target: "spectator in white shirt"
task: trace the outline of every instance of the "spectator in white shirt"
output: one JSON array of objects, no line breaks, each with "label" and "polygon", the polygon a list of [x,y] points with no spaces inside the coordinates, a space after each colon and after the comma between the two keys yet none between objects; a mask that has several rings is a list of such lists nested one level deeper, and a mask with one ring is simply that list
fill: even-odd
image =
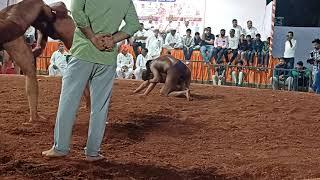
[{"label": "spectator in white shirt", "polygon": [[129,79],[132,77],[133,71],[134,62],[133,57],[132,55],[128,53],[128,47],[126,46],[124,46],[121,52],[118,54],[117,59],[117,66],[116,71],[118,78],[123,79]]},{"label": "spectator in white shirt", "polygon": [[63,43],[59,43],[59,47],[58,50],[53,53],[50,60],[50,64],[48,69],[49,71],[49,76],[64,76],[66,71],[67,67],[66,55]]},{"label": "spectator in white shirt", "polygon": [[186,35],[183,39],[183,50],[186,62],[186,64],[189,64],[190,62],[191,57],[193,52],[193,48],[195,44],[194,42],[194,38],[191,35],[191,31],[192,33],[191,29],[187,29],[186,31]]},{"label": "spectator in white shirt", "polygon": [[228,56],[225,57],[227,58],[226,61],[227,61],[229,65],[233,63],[232,62],[236,59],[238,55],[239,39],[240,38],[235,37],[235,31],[236,30],[232,29],[230,31],[230,36],[228,38],[229,44],[228,49],[228,53],[232,53],[232,56],[229,62],[228,57]]},{"label": "spectator in white shirt", "polygon": [[148,50],[148,55],[153,59],[160,57],[162,51],[163,41],[162,37],[159,32],[159,29],[155,29],[154,31],[154,35],[150,36],[147,40],[146,43],[146,47]]},{"label": "spectator in white shirt", "polygon": [[243,30],[241,26],[237,24],[239,23],[238,22],[237,19],[233,19],[232,23],[233,27],[233,28],[235,31],[235,37],[240,38],[241,34],[243,34]]},{"label": "spectator in white shirt", "polygon": [[215,47],[213,53],[213,55],[215,59],[217,64],[220,64],[221,62],[222,57],[225,56],[226,58],[227,54],[227,50],[229,45],[228,38],[225,34],[225,29],[221,29],[220,34],[216,39],[215,42]]},{"label": "spectator in white shirt", "polygon": [[252,37],[257,37],[255,36],[259,33],[258,32],[257,28],[253,27],[253,24],[251,20],[250,20],[248,21],[247,22],[247,27],[248,28],[244,29],[244,34],[246,35],[250,35]]},{"label": "spectator in white shirt", "polygon": [[170,31],[173,29],[176,29],[177,28],[177,24],[173,22],[173,16],[169,16],[168,18],[169,20],[167,25],[162,27],[160,30],[162,34],[166,34],[171,32]]},{"label": "spectator in white shirt", "polygon": [[185,22],[184,20],[184,24],[179,27],[179,32],[178,32],[180,36],[185,36],[186,34],[187,29],[191,29],[191,30],[193,29],[189,26],[190,22],[186,20]]},{"label": "spectator in white shirt", "polygon": [[289,69],[293,69],[294,67],[294,60],[296,48],[297,42],[294,38],[293,40],[294,34],[292,31],[289,31],[287,37],[287,42],[286,40],[285,44],[284,59],[289,68]]},{"label": "spectator in white shirt", "polygon": [[182,41],[180,36],[176,33],[176,29],[171,29],[169,34],[166,36],[165,43],[163,47],[169,50],[176,49],[182,49],[183,47]]},{"label": "spectator in white shirt", "polygon": [[147,32],[144,28],[144,24],[142,23],[140,23],[140,27],[139,31],[135,33],[133,37],[134,41],[133,43],[133,47],[135,54],[136,58],[139,54],[139,47],[140,49],[145,48],[146,44],[146,40],[148,37],[147,38],[148,33]]},{"label": "spectator in white shirt", "polygon": [[145,26],[144,26],[147,31],[153,29],[154,27],[153,18],[154,17],[150,16],[148,22],[145,23]]},{"label": "spectator in white shirt", "polygon": [[142,80],[142,73],[145,69],[146,71],[146,65],[147,61],[151,59],[148,55],[148,49],[144,48],[143,48],[140,55],[137,57],[136,64],[136,68],[134,72],[135,78],[138,80]]}]

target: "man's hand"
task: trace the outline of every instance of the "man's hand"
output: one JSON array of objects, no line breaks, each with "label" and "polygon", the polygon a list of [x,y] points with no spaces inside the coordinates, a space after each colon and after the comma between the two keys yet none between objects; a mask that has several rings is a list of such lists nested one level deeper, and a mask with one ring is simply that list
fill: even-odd
[{"label": "man's hand", "polygon": [[98,35],[93,36],[90,40],[96,48],[100,50],[101,51],[105,50],[106,49],[105,46],[105,38],[104,40],[105,35],[100,34],[96,34]]},{"label": "man's hand", "polygon": [[40,56],[42,53],[42,48],[40,46],[36,46],[36,47],[32,49],[32,52],[35,58]]},{"label": "man's hand", "polygon": [[177,44],[176,43],[173,43],[169,44],[171,47],[173,47]]},{"label": "man's hand", "polygon": [[279,78],[281,81],[285,78],[284,77],[283,75],[280,75]]},{"label": "man's hand", "polygon": [[122,67],[123,72],[127,72],[129,68],[129,67],[125,65],[125,66]]},{"label": "man's hand", "polygon": [[51,66],[53,67],[53,69],[57,70],[59,68],[55,65]]},{"label": "man's hand", "polygon": [[113,38],[111,34],[106,34],[108,35],[105,35],[103,39],[104,39],[104,49],[107,51],[112,51],[115,45]]}]

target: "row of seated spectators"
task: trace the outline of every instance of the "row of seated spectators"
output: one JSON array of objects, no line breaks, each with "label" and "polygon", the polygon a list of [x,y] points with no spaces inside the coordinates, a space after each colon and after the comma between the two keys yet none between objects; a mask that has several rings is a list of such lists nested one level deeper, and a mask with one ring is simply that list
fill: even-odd
[{"label": "row of seated spectators", "polygon": [[[148,48],[148,56],[151,58],[155,58],[160,56],[163,49],[168,51],[175,50],[183,50],[184,58],[187,64],[190,62],[192,54],[194,50],[200,50],[202,58],[206,64],[212,63],[212,56],[219,65],[222,61],[223,56],[230,65],[233,62],[239,54],[242,61],[251,66],[253,65],[253,59],[254,55],[258,55],[258,61],[257,66],[267,67],[268,65],[270,42],[270,38],[268,38],[266,42],[261,40],[261,35],[258,33],[256,28],[252,26],[252,21],[247,21],[247,28],[245,29],[238,25],[236,19],[233,20],[233,28],[228,31],[227,33],[225,29],[221,29],[220,34],[215,36],[211,31],[211,27],[206,27],[201,35],[199,32],[192,32],[191,28],[186,27],[186,31],[177,33],[177,29],[172,28],[166,31],[161,31],[157,28],[153,29],[145,29],[142,23],[140,29],[132,38],[128,39],[128,44],[132,45],[134,50],[134,55],[138,56],[140,53],[139,49],[144,48]],[[232,54],[233,55],[229,58],[228,54]]]}]

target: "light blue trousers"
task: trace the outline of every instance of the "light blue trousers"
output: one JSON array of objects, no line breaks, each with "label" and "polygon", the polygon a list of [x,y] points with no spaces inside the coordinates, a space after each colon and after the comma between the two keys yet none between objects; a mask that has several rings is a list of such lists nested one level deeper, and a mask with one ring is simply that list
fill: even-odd
[{"label": "light blue trousers", "polygon": [[86,84],[89,83],[91,100],[91,111],[87,142],[85,150],[85,154],[88,156],[97,156],[99,153],[101,143],[103,139],[105,129],[108,110],[115,74],[116,66],[97,64],[77,59],[73,57],[68,64],[68,67],[62,81],[62,87],[59,104],[54,133],[54,150],[63,154],[68,154],[74,121],[75,121],[75,117],[79,107],[81,98]]}]

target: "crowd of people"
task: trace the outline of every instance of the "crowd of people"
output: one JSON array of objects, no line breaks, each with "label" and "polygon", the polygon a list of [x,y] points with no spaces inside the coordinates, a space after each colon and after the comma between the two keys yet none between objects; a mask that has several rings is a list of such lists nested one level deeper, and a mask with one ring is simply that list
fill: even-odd
[{"label": "crowd of people", "polygon": [[[166,49],[169,54],[171,50],[182,50],[187,65],[190,63],[193,51],[200,51],[204,64],[215,64],[215,72],[212,76],[212,81],[213,85],[222,85],[226,83],[226,66],[233,65],[231,73],[232,83],[237,86],[242,86],[246,75],[245,67],[251,67],[257,65],[256,69],[261,70],[268,67],[270,43],[270,38],[265,41],[261,41],[261,36],[258,31],[253,25],[252,21],[247,21],[247,27],[243,28],[239,25],[235,18],[232,22],[233,28],[229,30],[228,36],[225,29],[221,29],[220,34],[215,36],[211,31],[210,27],[204,28],[202,35],[198,32],[193,32],[193,28],[189,26],[189,21],[185,21],[184,25],[178,28],[173,26],[171,20],[168,26],[161,29],[154,27],[151,20],[145,25],[140,22],[140,28],[131,38],[126,40],[133,48],[135,54],[130,54],[127,46],[123,46],[117,57],[116,77],[124,79],[133,79],[142,80],[142,72],[146,70],[146,65],[147,61],[161,56],[163,49]],[[274,90],[285,87],[289,90],[300,90],[310,86],[310,90],[316,91],[316,79],[318,70],[319,50],[319,39],[313,41],[315,49],[310,53],[310,62],[313,66],[312,70],[308,70],[304,65],[302,61],[297,62],[295,68],[295,60],[294,58],[297,45],[297,41],[294,37],[294,33],[289,31],[287,37],[284,54],[279,63],[275,68],[270,83]],[[68,52],[66,52],[63,43],[60,42],[57,51],[54,52],[50,60],[49,73],[50,76],[63,76],[67,66]],[[30,35],[36,33],[29,29],[25,34],[26,39],[31,42],[35,41],[34,36]],[[3,51],[1,57],[1,63],[6,57]],[[254,56],[257,56],[257,63],[253,64]]]},{"label": "crowd of people", "polygon": [[[227,32],[225,29],[221,29],[220,34],[215,36],[211,31],[211,27],[204,28],[202,34],[193,31],[194,28],[189,25],[189,21],[185,21],[184,24],[176,28],[171,20],[166,27],[161,29],[157,28],[152,25],[152,21],[151,19],[145,27],[142,22],[138,32],[129,40],[134,49],[135,55],[139,56],[139,48],[147,48],[149,57],[152,58],[156,58],[160,56],[163,49],[170,51],[174,49],[184,50],[184,59],[188,65],[191,60],[192,52],[195,50],[200,50],[205,63],[208,64],[212,63],[212,56],[215,60],[215,63],[220,64],[222,63],[222,58],[226,57],[226,62],[231,64],[235,59],[240,60],[251,66],[253,65],[253,59],[254,55],[258,55],[258,67],[267,67],[268,65],[270,41],[270,38],[263,42],[257,28],[253,27],[253,22],[249,20],[245,29],[241,27],[235,18],[232,22],[232,28]],[[232,54],[230,60],[228,54]],[[240,53],[240,59],[237,58]]]},{"label": "crowd of people", "polygon": [[[124,61],[118,58],[118,63],[117,74],[123,74],[127,71],[127,76],[123,75],[117,76],[120,78],[127,78],[131,79],[133,76],[137,79],[141,79],[141,73],[145,68],[145,64],[147,60],[159,57],[165,48],[169,54],[171,50],[182,50],[186,64],[190,63],[193,51],[200,51],[204,63],[208,65],[212,63],[215,67],[215,72],[212,76],[212,81],[213,85],[222,85],[226,83],[226,66],[233,66],[231,71],[232,83],[242,87],[246,73],[243,69],[252,67],[258,70],[266,70],[269,64],[270,50],[270,37],[265,41],[261,41],[261,36],[258,31],[253,25],[252,21],[247,21],[246,29],[241,27],[236,19],[234,19],[228,36],[225,29],[221,29],[220,34],[215,36],[211,31],[210,27],[204,28],[202,35],[198,32],[193,32],[193,28],[189,26],[189,21],[185,21],[184,25],[174,29],[171,21],[165,29],[154,28],[151,21],[145,26],[141,22],[139,31],[128,41],[133,47],[137,59],[135,65],[133,57],[128,54],[127,48],[122,49],[118,57],[127,56],[128,60]],[[310,63],[314,67],[310,71],[302,61],[295,62],[295,53],[298,41],[294,38],[294,34],[291,30],[287,35],[287,39],[284,43],[285,50],[279,64],[275,68],[270,83],[275,90],[281,88],[286,84],[287,89],[296,91],[308,89],[316,91],[316,79],[318,70],[319,50],[319,39],[313,40],[314,48],[310,55]],[[254,64],[254,57],[257,57],[257,62]],[[135,71],[132,67],[136,67]]]},{"label": "crowd of people", "polygon": [[[128,55],[127,48],[122,49],[118,56],[118,62],[117,73],[119,78],[130,78],[131,80],[133,73],[136,79],[141,79],[141,75],[138,74],[146,67],[140,62],[145,62],[149,59],[154,59],[160,56],[164,48],[169,54],[173,50],[182,50],[184,55],[184,59],[187,65],[192,61],[192,55],[193,51],[200,51],[205,64],[208,65],[213,64],[220,65],[226,63],[229,65],[234,64],[239,64],[249,66],[254,66],[253,62],[254,56],[258,56],[258,62],[257,66],[260,68],[264,68],[268,67],[270,42],[270,38],[267,38],[267,41],[262,41],[257,29],[253,26],[253,22],[249,20],[245,29],[241,27],[235,18],[232,22],[233,28],[227,33],[225,29],[221,29],[220,34],[215,36],[211,31],[211,27],[204,28],[204,30],[201,35],[200,32],[193,32],[194,28],[189,25],[189,21],[185,21],[183,25],[176,28],[171,20],[165,28],[158,28],[153,25],[151,20],[145,25],[140,22],[140,29],[131,39],[127,40],[127,43],[133,46],[134,54],[137,58],[136,64],[135,64],[132,56]],[[124,55],[128,60],[124,61],[123,59]],[[133,71],[134,65],[138,70]],[[127,75],[122,75],[127,72]]]},{"label": "crowd of people", "polygon": [[318,95],[320,92],[320,70],[319,72],[320,64],[320,39],[316,39],[312,42],[315,49],[310,52],[310,56],[307,62],[312,66],[312,70],[308,69],[302,61],[297,61],[295,68],[294,65],[295,61],[294,57],[295,53],[295,49],[297,41],[293,37],[293,32],[289,32],[287,38],[288,38],[285,44],[285,48],[284,57],[280,59],[279,64],[275,66],[273,76],[271,79],[273,89],[277,90],[281,88],[284,88],[290,91],[305,91],[316,92]]},{"label": "crowd of people", "polygon": [[[165,29],[154,28],[151,19],[145,26],[142,22],[139,29],[131,38],[126,40],[133,48],[135,54],[130,54],[127,46],[123,46],[117,57],[116,77],[124,79],[133,79],[142,80],[142,72],[146,70],[146,65],[147,61],[161,56],[163,49],[166,49],[169,54],[171,50],[182,50],[187,65],[190,63],[193,51],[200,51],[205,64],[215,64],[215,72],[212,76],[212,81],[213,85],[222,85],[226,83],[226,66],[233,65],[231,73],[232,83],[237,86],[242,86],[246,75],[245,67],[251,67],[257,65],[256,69],[261,70],[268,67],[269,58],[270,38],[266,41],[262,41],[257,29],[253,25],[252,21],[247,21],[247,27],[242,29],[235,18],[232,22],[233,28],[229,30],[229,35],[226,34],[226,30],[222,29],[219,35],[212,34],[210,27],[204,28],[202,35],[198,32],[193,33],[193,28],[189,26],[189,21],[185,21],[184,25],[178,28],[174,28],[171,21]],[[284,54],[279,63],[275,68],[270,83],[274,90],[285,87],[289,90],[300,90],[308,87],[312,90],[316,91],[316,79],[318,70],[319,50],[319,39],[314,40],[314,49],[310,54],[310,62],[313,66],[312,70],[308,70],[301,61],[296,63],[294,58],[297,42],[293,32],[288,32],[285,48]],[[54,52],[50,60],[49,73],[50,76],[63,76],[67,66],[68,52],[66,52],[63,43],[60,42],[57,51]],[[25,35],[28,41],[33,42],[36,40],[28,30]],[[257,56],[257,63],[253,64],[254,56]],[[0,60],[6,58],[4,53]]]}]

